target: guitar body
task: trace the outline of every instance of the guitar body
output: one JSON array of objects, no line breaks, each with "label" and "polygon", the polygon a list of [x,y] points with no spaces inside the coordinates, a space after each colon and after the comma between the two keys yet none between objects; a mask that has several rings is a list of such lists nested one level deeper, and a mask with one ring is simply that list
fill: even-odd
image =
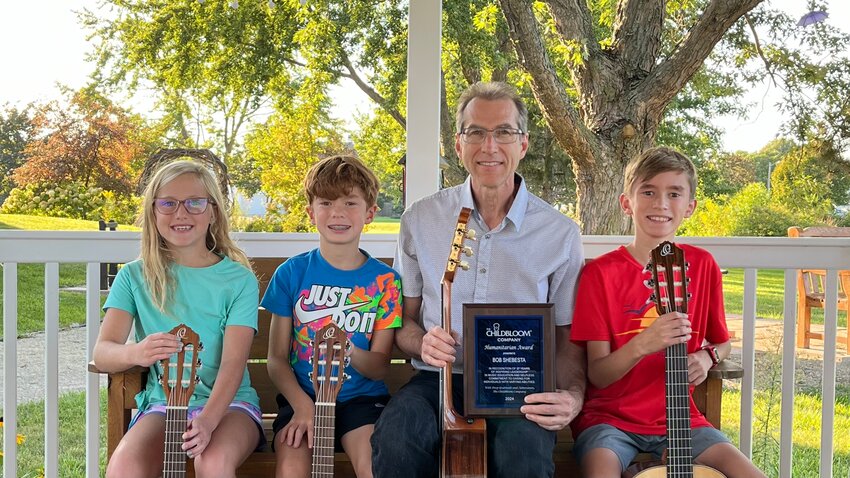
[{"label": "guitar body", "polygon": [[[667,478],[667,467],[659,461],[648,461],[650,462],[639,463],[631,466],[624,471],[622,477],[625,478]],[[691,476],[694,478],[726,478],[726,476],[718,471],[712,468],[700,465],[693,465],[693,472]]]},{"label": "guitar body", "polygon": [[[452,398],[452,366],[449,362],[440,372],[441,382],[441,407],[443,428],[440,467],[440,478],[487,478],[487,456],[486,423],[484,419],[465,418],[454,409]],[[467,231],[467,225],[471,212],[470,208],[463,208],[459,215],[446,268],[442,281],[442,294],[443,329],[451,331],[451,287],[457,267],[465,269],[469,266],[459,260],[461,252],[471,255],[471,249],[463,247],[464,238],[474,238]]]}]

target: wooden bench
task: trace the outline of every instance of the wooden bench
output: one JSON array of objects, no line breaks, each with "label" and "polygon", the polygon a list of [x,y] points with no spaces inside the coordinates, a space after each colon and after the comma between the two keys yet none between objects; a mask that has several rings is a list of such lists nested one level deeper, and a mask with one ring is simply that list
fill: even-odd
[{"label": "wooden bench", "polygon": [[[811,269],[800,269],[798,273],[797,332],[797,347],[809,348],[811,338],[823,340],[823,333],[813,332],[811,326],[811,314],[812,308],[824,308],[825,296],[824,286],[826,275],[825,270]],[[788,237],[850,237],[850,227],[809,227],[804,229],[794,226],[788,229]],[[850,320],[850,300],[848,296],[850,292],[850,271],[839,271],[839,285],[838,310],[845,310]],[[837,336],[839,344],[843,343],[850,352],[850,326],[844,336]]]},{"label": "wooden bench", "polygon": [[[137,367],[126,372],[109,374],[107,414],[107,456],[110,457],[126,431],[135,405],[135,396],[145,382],[148,368]],[[271,425],[277,411],[275,396],[277,392],[267,373],[266,363],[270,314],[262,308],[259,312],[259,330],[252,345],[248,367],[253,385],[259,395],[267,439],[271,440]],[[720,428],[722,380],[743,377],[743,371],[738,365],[725,362],[710,370],[709,378],[694,391],[695,402],[713,425]],[[568,428],[559,432],[554,454],[557,477],[578,476],[578,467],[571,452],[573,441]],[[266,478],[274,476],[275,455],[269,449],[253,453],[239,469],[237,475],[241,478]],[[395,350],[393,361],[385,382],[392,393],[405,384],[415,372],[408,359]],[[253,259],[254,269],[260,282],[260,290],[262,295],[275,268],[286,259]],[[346,454],[338,453],[335,459],[335,477],[355,477],[354,473]],[[90,372],[100,373],[94,366],[89,365]],[[190,459],[189,474],[194,476]]]}]

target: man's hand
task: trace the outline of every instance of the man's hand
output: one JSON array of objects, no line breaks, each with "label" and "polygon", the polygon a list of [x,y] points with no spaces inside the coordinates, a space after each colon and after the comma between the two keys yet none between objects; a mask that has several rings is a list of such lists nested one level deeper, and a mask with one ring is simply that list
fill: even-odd
[{"label": "man's hand", "polygon": [[543,428],[550,431],[558,431],[567,426],[578,414],[583,404],[583,394],[576,391],[559,389],[555,392],[549,392],[530,394],[525,397],[525,404],[520,409],[527,419],[536,423]]},{"label": "man's hand", "polygon": [[435,326],[424,335],[422,339],[422,346],[420,354],[423,361],[428,364],[435,367],[444,367],[447,363],[451,363],[455,362],[456,350],[456,346],[459,342],[459,337],[457,333],[453,331],[450,333],[438,326]]}]

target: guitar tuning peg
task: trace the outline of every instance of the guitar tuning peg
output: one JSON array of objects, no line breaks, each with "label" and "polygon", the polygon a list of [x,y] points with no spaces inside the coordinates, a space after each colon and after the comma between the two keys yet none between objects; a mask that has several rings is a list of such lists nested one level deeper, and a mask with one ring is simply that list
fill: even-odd
[{"label": "guitar tuning peg", "polygon": [[308,364],[312,366],[313,362],[313,356],[310,356],[308,359]]},{"label": "guitar tuning peg", "polygon": [[644,284],[647,288],[652,289],[653,289],[655,285],[655,281],[652,279],[648,279],[644,281]]},{"label": "guitar tuning peg", "polygon": [[201,383],[200,382],[200,378],[199,376],[195,376],[194,380],[195,384]]},{"label": "guitar tuning peg", "polygon": [[346,356],[348,357],[345,357],[344,362],[343,360],[344,367],[348,367],[350,365],[351,361],[351,360],[350,356]]},{"label": "guitar tuning peg", "polygon": [[649,298],[649,301],[654,302],[654,303],[657,302],[656,294],[652,293]]},{"label": "guitar tuning peg", "polygon": [[467,229],[466,234],[465,232],[465,237],[470,240],[476,240],[476,231],[473,229]]},{"label": "guitar tuning peg", "polygon": [[462,249],[462,251],[467,257],[471,257],[473,254],[473,252],[472,248],[468,246],[464,246]]},{"label": "guitar tuning peg", "polygon": [[647,263],[644,268],[644,272],[648,272],[652,271],[652,263],[650,262],[651,263]]},{"label": "guitar tuning peg", "polygon": [[350,380],[351,376],[349,374],[345,373],[343,375],[343,379],[346,380]]},{"label": "guitar tuning peg", "polygon": [[310,340],[308,344],[309,347],[312,348],[314,347],[314,341],[312,340]]},{"label": "guitar tuning peg", "polygon": [[692,297],[692,293],[688,292],[687,295],[686,294],[688,300],[690,301]]},{"label": "guitar tuning peg", "polygon": [[313,377],[313,374],[311,370],[309,373],[308,371],[308,379],[312,381]]},{"label": "guitar tuning peg", "polygon": [[199,342],[197,351],[200,352],[204,350],[204,346],[202,342]]},{"label": "guitar tuning peg", "polygon": [[202,365],[202,362],[200,358],[198,358],[196,362],[196,366],[199,367]]},{"label": "guitar tuning peg", "polygon": [[466,261],[460,261],[458,265],[461,269],[465,271],[469,270],[470,266],[469,265]]}]

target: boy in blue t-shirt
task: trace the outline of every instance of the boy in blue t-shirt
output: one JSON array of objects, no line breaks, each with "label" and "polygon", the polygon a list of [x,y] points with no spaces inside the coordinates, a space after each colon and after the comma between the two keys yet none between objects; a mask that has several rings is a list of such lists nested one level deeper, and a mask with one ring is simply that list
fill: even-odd
[{"label": "boy in blue t-shirt", "polygon": [[261,304],[272,313],[268,362],[269,375],[281,393],[277,398],[280,410],[273,426],[277,477],[309,477],[312,457],[315,401],[312,383],[308,375],[313,370],[309,360],[313,352],[311,344],[317,331],[332,321],[346,332],[351,343],[350,362],[345,371],[350,377],[344,382],[337,399],[335,426],[335,445],[348,453],[358,478],[371,477],[371,435],[378,417],[389,398],[387,389],[382,380],[388,369],[394,331],[401,323],[402,297],[399,276],[395,271],[359,248],[360,235],[364,226],[372,221],[377,210],[378,181],[374,174],[358,159],[347,156],[335,156],[323,160],[312,167],[305,179],[305,189],[308,201],[307,211],[320,236],[319,248],[291,258],[279,267],[272,278]]}]

